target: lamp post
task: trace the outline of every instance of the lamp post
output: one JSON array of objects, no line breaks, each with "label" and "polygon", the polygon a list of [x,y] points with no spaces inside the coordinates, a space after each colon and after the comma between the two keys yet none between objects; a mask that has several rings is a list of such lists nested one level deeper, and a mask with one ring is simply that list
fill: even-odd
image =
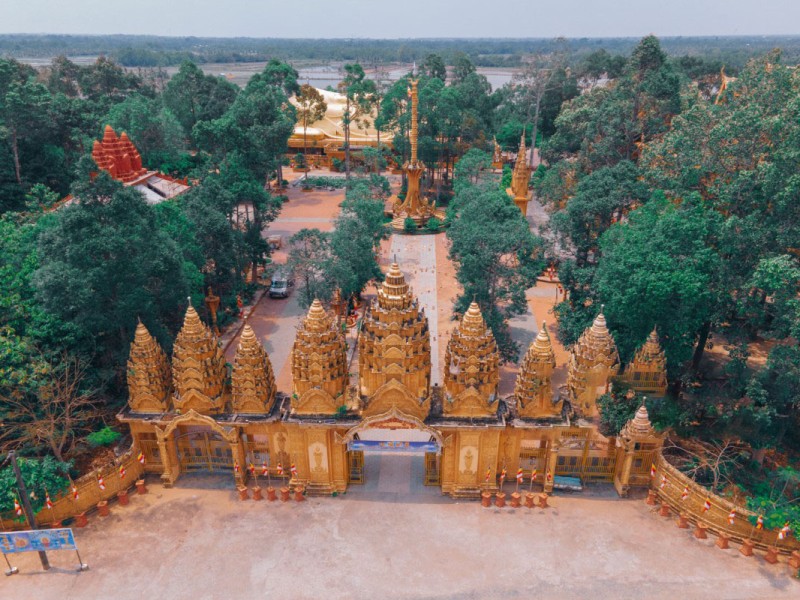
[{"label": "lamp post", "polygon": [[[36,530],[37,528],[34,512],[30,503],[30,498],[27,489],[23,480],[17,460],[15,450],[9,451],[8,459],[10,460],[15,476],[17,482],[17,486],[22,507],[31,529]],[[43,570],[50,570],[49,560],[45,551],[38,551]]]}]

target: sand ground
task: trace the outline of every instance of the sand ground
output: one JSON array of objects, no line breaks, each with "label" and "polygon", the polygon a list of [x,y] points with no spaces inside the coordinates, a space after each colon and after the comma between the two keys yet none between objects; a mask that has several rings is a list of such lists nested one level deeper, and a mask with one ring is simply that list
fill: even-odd
[{"label": "sand ground", "polygon": [[624,599],[761,599],[798,598],[800,583],[792,578],[787,564],[769,565],[760,556],[745,558],[736,549],[718,550],[711,539],[700,541],[657,514],[640,499],[620,500],[610,486],[592,487],[581,495],[553,496],[551,509],[483,508],[476,502],[450,500],[420,484],[423,468],[421,455],[366,455],[367,482],[338,497],[310,498],[304,503],[239,501],[228,476],[186,476],[171,490],[152,482],[149,495],[132,497],[129,507],[112,506],[111,517],[92,516],[88,528],[76,530],[77,543],[90,571],[76,573],[74,552],[50,552],[53,570],[41,572],[35,553],[12,558],[20,574],[0,580],[1,597],[24,600],[72,600],[157,598],[207,600],[223,598],[362,599],[384,598],[477,599],[495,598]]}]

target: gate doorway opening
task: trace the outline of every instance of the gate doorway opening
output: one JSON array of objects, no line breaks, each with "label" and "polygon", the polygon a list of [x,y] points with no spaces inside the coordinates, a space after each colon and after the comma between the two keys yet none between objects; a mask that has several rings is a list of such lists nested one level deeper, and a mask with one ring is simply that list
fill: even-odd
[{"label": "gate doorway opening", "polygon": [[181,473],[225,473],[230,475],[233,469],[234,461],[230,443],[217,432],[206,426],[198,426],[190,425],[180,427],[180,432],[175,438]]},{"label": "gate doorway opening", "polygon": [[415,429],[397,429],[365,428],[358,432],[348,444],[349,474],[350,483],[363,486],[351,487],[351,492],[360,490],[397,494],[439,493],[440,484],[440,447],[438,442],[429,432]]}]

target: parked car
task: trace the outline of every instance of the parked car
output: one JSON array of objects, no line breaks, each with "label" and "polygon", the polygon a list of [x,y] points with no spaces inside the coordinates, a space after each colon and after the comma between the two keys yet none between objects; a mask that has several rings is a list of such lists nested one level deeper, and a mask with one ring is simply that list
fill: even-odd
[{"label": "parked car", "polygon": [[283,270],[277,270],[273,276],[269,292],[269,296],[272,298],[287,298],[291,288],[294,284],[294,280],[290,272]]}]

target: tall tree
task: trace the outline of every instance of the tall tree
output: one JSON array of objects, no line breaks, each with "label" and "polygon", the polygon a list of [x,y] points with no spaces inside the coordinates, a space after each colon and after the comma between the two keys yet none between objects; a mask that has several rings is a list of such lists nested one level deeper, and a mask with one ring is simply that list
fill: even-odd
[{"label": "tall tree", "polygon": [[330,298],[332,292],[331,283],[324,267],[331,261],[330,238],[328,233],[315,229],[302,229],[289,239],[289,252],[288,263],[293,270],[294,275],[300,282],[300,295],[299,302],[302,308],[308,308],[315,298],[325,301]]},{"label": "tall tree", "polygon": [[[302,84],[296,96],[298,118],[303,128],[303,141],[304,155],[307,155],[307,129],[309,125],[323,118],[327,110],[327,105],[321,93],[315,88],[308,84]],[[309,172],[305,172],[306,180]]]},{"label": "tall tree", "polygon": [[345,165],[346,178],[349,182],[351,163],[350,135],[352,123],[357,123],[368,114],[371,107],[373,95],[377,92],[375,82],[366,78],[363,68],[359,63],[344,65],[345,75],[339,86],[339,90],[345,97],[345,106],[342,117],[342,123],[344,131]]}]

